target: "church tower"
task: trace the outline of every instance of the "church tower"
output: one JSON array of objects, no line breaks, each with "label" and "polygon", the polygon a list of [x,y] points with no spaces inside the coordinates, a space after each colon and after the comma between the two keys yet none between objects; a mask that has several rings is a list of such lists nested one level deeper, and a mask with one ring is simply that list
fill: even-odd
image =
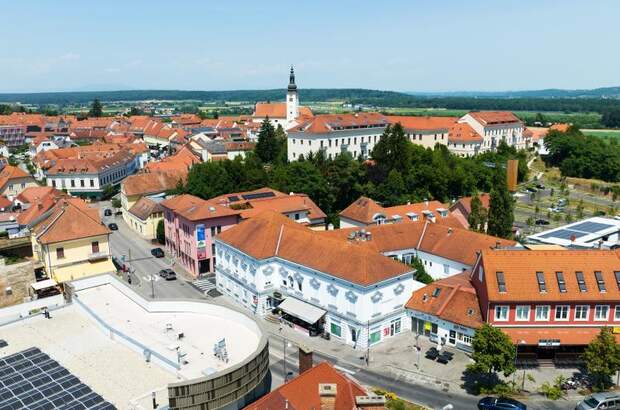
[{"label": "church tower", "polygon": [[294,120],[299,116],[299,102],[297,90],[297,87],[295,83],[295,78],[294,69],[291,65],[289,81],[287,92],[286,107],[286,122],[287,128],[291,125]]}]

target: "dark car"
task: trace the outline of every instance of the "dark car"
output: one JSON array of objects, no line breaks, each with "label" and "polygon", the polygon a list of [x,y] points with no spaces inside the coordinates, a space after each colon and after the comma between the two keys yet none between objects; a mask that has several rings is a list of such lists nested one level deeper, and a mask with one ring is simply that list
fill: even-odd
[{"label": "dark car", "polygon": [[110,209],[105,209],[104,212],[104,216],[111,216],[112,214],[112,210]]},{"label": "dark car", "polygon": [[543,219],[537,219],[535,222],[535,224],[540,226],[541,225],[548,225],[551,223],[547,220]]},{"label": "dark car", "polygon": [[538,192],[538,189],[534,187],[528,187],[525,189],[529,192],[534,193]]},{"label": "dark car", "polygon": [[478,401],[478,410],[525,410],[527,409],[526,405],[516,400],[508,398],[486,397]]},{"label": "dark car", "polygon": [[113,214],[116,216],[122,216],[123,212],[120,210],[118,211],[117,211]]},{"label": "dark car", "polygon": [[154,248],[150,250],[152,255],[153,256],[157,258],[162,258],[166,255],[164,255],[164,251],[160,248]]},{"label": "dark car", "polygon": [[109,225],[108,223],[108,228],[113,231],[119,230],[118,229],[118,227],[116,223],[110,223]]},{"label": "dark car", "polygon": [[176,273],[171,269],[168,268],[160,270],[159,275],[161,277],[165,279],[166,280],[176,280]]},{"label": "dark car", "polygon": [[536,188],[541,189],[539,190],[543,190],[545,189],[545,185],[541,183],[537,183],[539,184],[536,184]]}]

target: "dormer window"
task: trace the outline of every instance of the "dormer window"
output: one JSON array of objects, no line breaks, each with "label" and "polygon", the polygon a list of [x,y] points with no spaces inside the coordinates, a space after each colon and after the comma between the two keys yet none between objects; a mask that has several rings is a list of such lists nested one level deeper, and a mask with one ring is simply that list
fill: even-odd
[{"label": "dormer window", "polygon": [[536,272],[536,275],[539,288],[539,292],[544,293],[547,291],[546,287],[546,283],[544,275],[544,273],[539,271],[540,272]]},{"label": "dormer window", "polygon": [[606,292],[606,286],[601,271],[596,271],[594,272],[598,287],[599,291],[602,293]]},{"label": "dormer window", "polygon": [[505,277],[503,272],[499,271],[496,272],[496,277],[498,285],[498,291],[501,293],[505,293],[507,289],[506,288]]},{"label": "dormer window", "polygon": [[432,298],[433,297],[435,298],[439,296],[441,292],[441,288],[437,288],[439,287],[435,288],[432,294]]},{"label": "dormer window", "polygon": [[586,292],[587,290],[587,285],[586,285],[583,272],[579,271],[576,272],[576,277],[580,292]]},{"label": "dormer window", "polygon": [[563,272],[556,272],[556,276],[559,290],[561,293],[565,293],[567,290],[566,291],[566,286],[563,274]]}]

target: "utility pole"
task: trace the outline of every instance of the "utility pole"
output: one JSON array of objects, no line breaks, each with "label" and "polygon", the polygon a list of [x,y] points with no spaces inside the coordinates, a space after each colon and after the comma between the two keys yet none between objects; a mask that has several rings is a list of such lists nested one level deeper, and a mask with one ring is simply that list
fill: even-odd
[{"label": "utility pole", "polygon": [[283,368],[284,382],[288,381],[287,380],[286,365],[286,349],[287,339],[285,338],[283,338]]},{"label": "utility pole", "polygon": [[366,363],[367,367],[369,366],[369,362],[370,356],[369,358],[370,350],[370,340],[369,323],[369,319],[367,322],[367,346],[366,359]]},{"label": "utility pole", "polygon": [[152,273],[150,276],[151,281],[151,285],[152,291],[151,296],[154,300],[155,296],[154,289],[154,276]]}]

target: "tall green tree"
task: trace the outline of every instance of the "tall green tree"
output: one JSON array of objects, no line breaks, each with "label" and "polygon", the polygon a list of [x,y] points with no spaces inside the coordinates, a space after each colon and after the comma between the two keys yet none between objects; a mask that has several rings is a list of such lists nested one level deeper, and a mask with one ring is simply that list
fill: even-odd
[{"label": "tall green tree", "polygon": [[394,170],[398,171],[401,175],[406,175],[411,166],[412,151],[412,144],[408,139],[401,124],[397,124],[388,126],[379,140],[373,149],[372,154],[372,158],[385,176],[389,175],[390,171]]},{"label": "tall green tree", "polygon": [[611,377],[620,371],[620,348],[613,333],[612,329],[605,326],[586,348],[584,352],[583,356],[588,372],[595,377],[597,387],[604,389],[611,385]]},{"label": "tall green tree", "polygon": [[512,228],[514,220],[514,206],[513,199],[508,190],[504,172],[498,172],[495,181],[494,187],[491,189],[487,231],[488,234],[503,238],[512,238]]},{"label": "tall green tree", "polygon": [[226,169],[222,164],[215,162],[207,162],[193,165],[188,174],[187,181],[184,187],[184,191],[193,195],[206,199],[232,192],[236,190],[231,177],[228,173]]},{"label": "tall green tree", "polygon": [[92,103],[88,116],[93,117],[102,117],[103,115],[103,107],[99,99],[97,98],[96,97]]},{"label": "tall green tree", "polygon": [[516,351],[515,347],[508,336],[500,330],[501,329],[485,324],[476,330],[472,343],[473,350],[472,357],[474,363],[467,366],[469,372],[486,375],[490,379],[493,374],[500,372],[506,377],[515,372],[515,359]]},{"label": "tall green tree", "polygon": [[334,198],[325,178],[314,164],[310,161],[295,161],[288,164],[283,164],[276,167],[272,172],[270,185],[274,188],[284,192],[305,193],[325,212],[329,214],[332,210]]},{"label": "tall green tree", "polygon": [[281,148],[281,145],[276,137],[276,131],[268,118],[266,118],[261,125],[258,137],[258,141],[255,150],[258,157],[265,163],[273,163],[276,159]]},{"label": "tall green tree", "polygon": [[392,206],[397,205],[402,203],[404,199],[406,193],[405,188],[405,184],[402,176],[400,172],[393,168],[389,173],[387,178],[381,188],[379,192],[384,205],[388,206]]},{"label": "tall green tree", "polygon": [[158,222],[156,229],[156,238],[159,244],[165,244],[165,232],[164,223],[163,219]]},{"label": "tall green tree", "polygon": [[483,208],[482,203],[477,193],[473,195],[470,204],[470,213],[468,217],[468,223],[471,230],[478,231],[484,228],[481,215],[481,211]]}]

